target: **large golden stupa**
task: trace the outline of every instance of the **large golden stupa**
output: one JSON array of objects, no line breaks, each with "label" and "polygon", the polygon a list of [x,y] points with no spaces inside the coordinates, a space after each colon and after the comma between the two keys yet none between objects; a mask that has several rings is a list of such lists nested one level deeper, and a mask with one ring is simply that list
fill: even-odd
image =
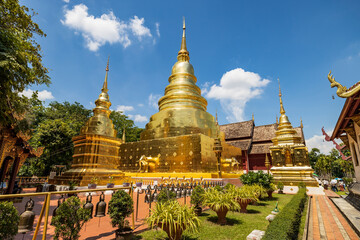
[{"label": "large golden stupa", "polygon": [[278,183],[281,182],[287,185],[293,185],[295,186],[302,182],[309,186],[318,186],[317,182],[312,176],[314,171],[310,166],[308,156],[308,149],[301,141],[301,137],[297,135],[296,130],[292,126],[288,118],[285,113],[282,100],[282,96],[280,86],[280,82],[279,84],[280,112],[279,124],[276,133],[276,137],[272,138],[273,146],[269,147],[269,148],[272,159],[272,163],[271,172],[274,178],[274,182]]},{"label": "large golden stupa", "polygon": [[92,178],[97,178],[99,184],[106,184],[110,176],[114,177],[114,183],[119,184],[126,178],[133,177],[195,177],[199,178],[238,177],[241,173],[241,149],[225,143],[225,135],[220,130],[216,119],[206,111],[207,103],[206,99],[201,96],[201,90],[197,85],[193,67],[189,62],[189,53],[186,48],[185,25],[184,21],[181,48],[178,54],[178,61],[174,64],[168,85],[165,90],[165,94],[159,101],[159,112],[153,115],[141,135],[140,141],[127,143],[116,137],[116,132],[112,122],[109,117],[110,112],[109,108],[111,104],[107,92],[107,79],[108,70],[107,66],[105,81],[100,95],[95,103],[94,114],[81,130],[81,134],[73,138],[74,146],[73,162],[70,169],[61,176],[56,177],[53,182],[57,184],[66,184],[71,180],[77,181],[81,185],[88,184]]},{"label": "large golden stupa", "polygon": [[141,140],[137,142],[125,143],[120,145],[120,169],[126,172],[126,175],[137,176],[146,176],[159,177],[163,176],[210,177],[218,177],[218,160],[214,150],[214,140],[220,139],[222,147],[221,171],[224,171],[223,177],[232,176],[226,173],[234,173],[239,171],[239,164],[241,153],[241,149],[226,144],[224,134],[220,132],[218,124],[214,117],[206,111],[207,106],[207,102],[205,98],[201,96],[201,90],[196,84],[197,80],[194,74],[194,69],[189,61],[190,57],[186,46],[185,25],[184,21],[183,28],[183,32],[180,51],[178,52],[177,61],[173,66],[171,75],[168,80],[169,84],[165,90],[165,94],[158,102],[159,108],[159,112],[150,117],[150,121],[141,135]]}]

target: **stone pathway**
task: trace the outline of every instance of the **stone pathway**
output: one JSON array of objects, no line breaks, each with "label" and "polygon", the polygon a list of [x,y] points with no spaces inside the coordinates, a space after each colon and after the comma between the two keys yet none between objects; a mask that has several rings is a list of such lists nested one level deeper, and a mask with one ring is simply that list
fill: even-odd
[{"label": "stone pathway", "polygon": [[308,240],[355,240],[359,238],[347,221],[328,197],[323,195],[314,195],[311,199],[310,215],[309,224],[309,231]]}]

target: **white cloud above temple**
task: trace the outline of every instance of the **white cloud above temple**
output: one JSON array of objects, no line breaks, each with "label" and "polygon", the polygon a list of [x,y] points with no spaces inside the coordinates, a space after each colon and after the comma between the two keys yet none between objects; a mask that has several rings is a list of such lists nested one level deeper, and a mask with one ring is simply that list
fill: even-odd
[{"label": "white cloud above temple", "polygon": [[116,111],[124,113],[128,111],[133,111],[134,109],[134,107],[132,106],[119,105],[116,107]]},{"label": "white cloud above temple", "polygon": [[268,85],[270,81],[266,79],[261,78],[259,74],[252,72],[248,72],[241,68],[237,68],[232,70],[225,73],[222,77],[220,81],[219,85],[215,84],[211,86],[209,90],[207,88],[202,91],[206,93],[206,98],[220,100],[221,105],[227,115],[226,119],[230,122],[243,121],[244,119],[244,110],[247,102],[254,98],[259,97],[263,93],[263,89]]},{"label": "white cloud above temple", "polygon": [[[38,99],[42,101],[54,99],[54,95],[53,97],[52,92],[45,90],[41,90],[43,91],[38,91]],[[27,89],[22,92],[18,94],[24,96],[25,96],[29,98],[31,98],[33,94],[36,91],[29,89]]]},{"label": "white cloud above temple", "polygon": [[[321,153],[328,154],[335,146],[332,142],[328,142],[325,140],[323,135],[313,135],[312,137],[306,140],[306,144],[308,148],[308,149],[310,152],[312,148],[317,148],[319,149]],[[330,136],[332,135],[332,131],[330,131],[326,133]]]},{"label": "white cloud above temple", "polygon": [[135,115],[128,115],[130,119],[133,119],[135,123],[136,122],[147,122],[148,120],[148,118],[147,117],[142,115],[137,114]]},{"label": "white cloud above temple", "polygon": [[158,109],[158,102],[161,97],[161,95],[157,94],[155,94],[151,93],[148,98],[148,102],[149,106],[153,107],[154,109]]},{"label": "white cloud above temple", "polygon": [[112,11],[105,13],[98,17],[89,14],[88,7],[84,4],[79,4],[70,9],[64,8],[64,19],[60,20],[63,25],[71,29],[75,30],[75,33],[80,33],[83,37],[85,41],[85,46],[91,51],[97,52],[99,48],[107,43],[112,44],[119,43],[125,48],[131,45],[133,41],[133,37],[137,38],[140,43],[145,38],[153,38],[149,28],[144,25],[146,19],[135,16],[127,21],[124,21],[116,17]]}]

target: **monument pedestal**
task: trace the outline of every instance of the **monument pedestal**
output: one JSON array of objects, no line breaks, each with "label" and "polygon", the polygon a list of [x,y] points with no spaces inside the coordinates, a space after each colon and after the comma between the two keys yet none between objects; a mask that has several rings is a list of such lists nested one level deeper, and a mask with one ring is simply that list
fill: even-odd
[{"label": "monument pedestal", "polygon": [[313,169],[309,166],[297,166],[287,167],[289,166],[275,167],[275,166],[271,168],[271,172],[273,175],[275,184],[281,182],[285,185],[294,186],[298,186],[298,184],[302,182],[306,184],[306,186],[318,187],[318,182],[312,177],[313,173]]}]

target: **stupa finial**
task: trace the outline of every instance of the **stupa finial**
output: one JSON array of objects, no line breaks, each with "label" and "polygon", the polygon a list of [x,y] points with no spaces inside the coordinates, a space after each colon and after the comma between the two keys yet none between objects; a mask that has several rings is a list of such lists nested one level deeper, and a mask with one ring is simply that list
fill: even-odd
[{"label": "stupa finial", "polygon": [[301,117],[300,120],[300,127],[303,128],[303,122]]},{"label": "stupa finial", "polygon": [[178,53],[178,61],[189,61],[189,52],[187,51],[186,42],[186,30],[185,21],[185,17],[183,17],[183,33],[182,37],[181,48],[179,52]]},{"label": "stupa finial", "polygon": [[280,106],[280,113],[281,115],[285,114],[285,111],[283,106],[282,97],[282,93],[281,92],[280,81],[278,77],[279,88],[279,92]]},{"label": "stupa finial", "polygon": [[102,92],[106,92],[108,91],[107,82],[108,77],[109,65],[109,56],[107,62],[106,73],[105,78],[103,86],[101,90]]}]

